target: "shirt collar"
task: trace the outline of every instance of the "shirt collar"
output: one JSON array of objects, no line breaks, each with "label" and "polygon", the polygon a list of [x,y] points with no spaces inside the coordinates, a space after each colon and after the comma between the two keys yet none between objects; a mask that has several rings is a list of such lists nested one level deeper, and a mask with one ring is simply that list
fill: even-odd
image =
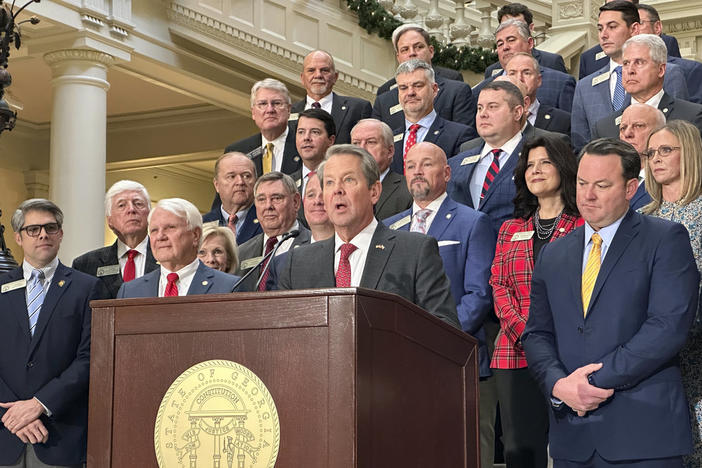
[{"label": "shirt collar", "polygon": [[[503,144],[500,148],[504,153],[511,155],[514,151],[518,145],[522,137],[521,131],[518,131],[512,138]],[[486,141],[480,154],[482,158],[489,154],[494,148],[488,143]]]},{"label": "shirt collar", "polygon": [[328,105],[331,106],[333,101],[333,92],[330,92],[330,93],[322,98],[318,101],[316,101],[308,95],[306,97],[306,101],[307,107],[311,107],[312,103],[317,102],[319,102],[321,108],[323,108]]},{"label": "shirt collar", "polygon": [[387,167],[385,171],[380,174],[380,179],[381,183],[382,183],[384,179],[389,172],[390,171],[390,167]]},{"label": "shirt collar", "polygon": [[610,246],[615,235],[623,219],[626,215],[626,211],[625,214],[611,224],[602,228],[598,231],[596,231],[590,226],[588,222],[585,222],[584,226],[585,232],[585,248],[588,245],[594,232],[598,233],[602,239],[603,245],[603,252]]},{"label": "shirt collar", "polygon": [[[179,280],[181,280],[189,275],[194,274],[198,267],[200,263],[199,259],[196,257],[191,263],[185,266],[174,273],[178,274]],[[161,276],[165,277],[172,272],[168,270],[165,266],[161,265]]]},{"label": "shirt collar", "polygon": [[[373,217],[370,223],[363,229],[353,238],[348,242],[354,245],[358,248],[368,248],[376,229],[378,225],[377,218]],[[335,233],[335,252],[338,251],[345,242],[339,237],[338,233]]]},{"label": "shirt collar", "polygon": [[[45,279],[51,279],[56,271],[59,262],[58,257],[55,257],[50,263],[45,266],[41,268],[36,268],[44,273]],[[30,279],[32,272],[35,268],[24,259],[22,265],[24,279],[28,281]]]},{"label": "shirt collar", "polygon": [[615,68],[621,65],[610,59],[609,62],[609,71],[610,73],[614,73]]},{"label": "shirt collar", "polygon": [[[278,241],[287,233],[295,230],[299,230],[299,223],[296,219],[292,226],[284,233],[277,236]],[[269,237],[264,231],[263,236],[263,241],[264,251],[265,249],[265,245],[269,238]]]},{"label": "shirt collar", "polygon": [[262,148],[266,147],[268,143],[273,143],[274,148],[283,148],[288,135],[289,129],[286,124],[284,132],[273,140],[269,142],[261,133],[262,141]]},{"label": "shirt collar", "polygon": [[657,109],[662,99],[664,93],[664,89],[662,88],[661,88],[658,93],[657,93],[649,99],[643,103],[649,105]]},{"label": "shirt collar", "polygon": [[[433,123],[437,115],[435,110],[433,108],[430,113],[423,117],[416,123],[420,125],[421,128],[429,129]],[[405,128],[408,130],[413,123],[406,119],[405,120]]]},{"label": "shirt collar", "polygon": [[[430,209],[432,214],[436,214],[447,196],[447,192],[444,192],[427,205],[425,209]],[[412,213],[413,215],[419,211],[423,209],[418,206],[416,202],[413,202]]]},{"label": "shirt collar", "polygon": [[[117,239],[117,258],[119,259],[126,255],[130,248],[124,243],[121,240]],[[146,255],[147,249],[147,245],[149,241],[148,235],[133,249],[143,255]]]}]

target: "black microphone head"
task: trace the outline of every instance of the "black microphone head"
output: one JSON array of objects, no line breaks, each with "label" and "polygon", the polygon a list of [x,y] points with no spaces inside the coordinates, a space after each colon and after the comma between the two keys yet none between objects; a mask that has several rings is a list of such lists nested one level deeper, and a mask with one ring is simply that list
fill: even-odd
[{"label": "black microphone head", "polygon": [[299,236],[300,232],[299,230],[295,229],[296,230],[292,230],[285,235],[285,238],[293,238]]}]

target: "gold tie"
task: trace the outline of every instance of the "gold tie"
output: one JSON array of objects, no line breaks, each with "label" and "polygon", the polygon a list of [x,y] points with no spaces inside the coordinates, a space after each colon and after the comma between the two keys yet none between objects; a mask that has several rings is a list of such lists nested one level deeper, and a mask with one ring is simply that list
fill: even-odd
[{"label": "gold tie", "polygon": [[602,239],[598,233],[594,233],[591,238],[593,245],[589,253],[584,271],[582,277],[582,292],[583,310],[584,316],[586,316],[594,286],[596,280],[600,269],[601,259],[601,249]]},{"label": "gold tie", "polygon": [[264,151],[262,163],[263,174],[273,171],[272,170],[273,148],[274,144],[269,142],[266,146]]}]

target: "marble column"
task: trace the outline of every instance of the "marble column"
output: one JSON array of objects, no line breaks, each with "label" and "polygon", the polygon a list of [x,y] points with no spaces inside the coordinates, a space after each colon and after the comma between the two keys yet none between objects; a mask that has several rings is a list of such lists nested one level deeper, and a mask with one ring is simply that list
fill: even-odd
[{"label": "marble column", "polygon": [[50,144],[50,197],[64,212],[64,236],[59,256],[63,263],[70,265],[75,256],[104,245],[104,205],[106,154],[106,97],[109,86],[107,79],[107,67],[113,63],[113,56],[94,50],[71,49],[55,51],[45,54],[44,58],[52,70],[53,103]]}]

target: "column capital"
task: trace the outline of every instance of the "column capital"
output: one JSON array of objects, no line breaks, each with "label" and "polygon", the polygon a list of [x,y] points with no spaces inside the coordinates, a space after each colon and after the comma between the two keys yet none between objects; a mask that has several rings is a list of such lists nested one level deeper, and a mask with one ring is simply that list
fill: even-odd
[{"label": "column capital", "polygon": [[114,57],[109,54],[91,49],[63,49],[46,53],[44,59],[51,67],[53,76],[52,83],[54,87],[67,84],[79,84],[100,87],[106,91],[110,88],[107,79],[107,68],[114,63]]},{"label": "column capital", "polygon": [[44,56],[44,60],[51,66],[66,61],[87,61],[107,67],[111,66],[115,61],[113,56],[103,52],[87,49],[64,49],[46,53]]}]

